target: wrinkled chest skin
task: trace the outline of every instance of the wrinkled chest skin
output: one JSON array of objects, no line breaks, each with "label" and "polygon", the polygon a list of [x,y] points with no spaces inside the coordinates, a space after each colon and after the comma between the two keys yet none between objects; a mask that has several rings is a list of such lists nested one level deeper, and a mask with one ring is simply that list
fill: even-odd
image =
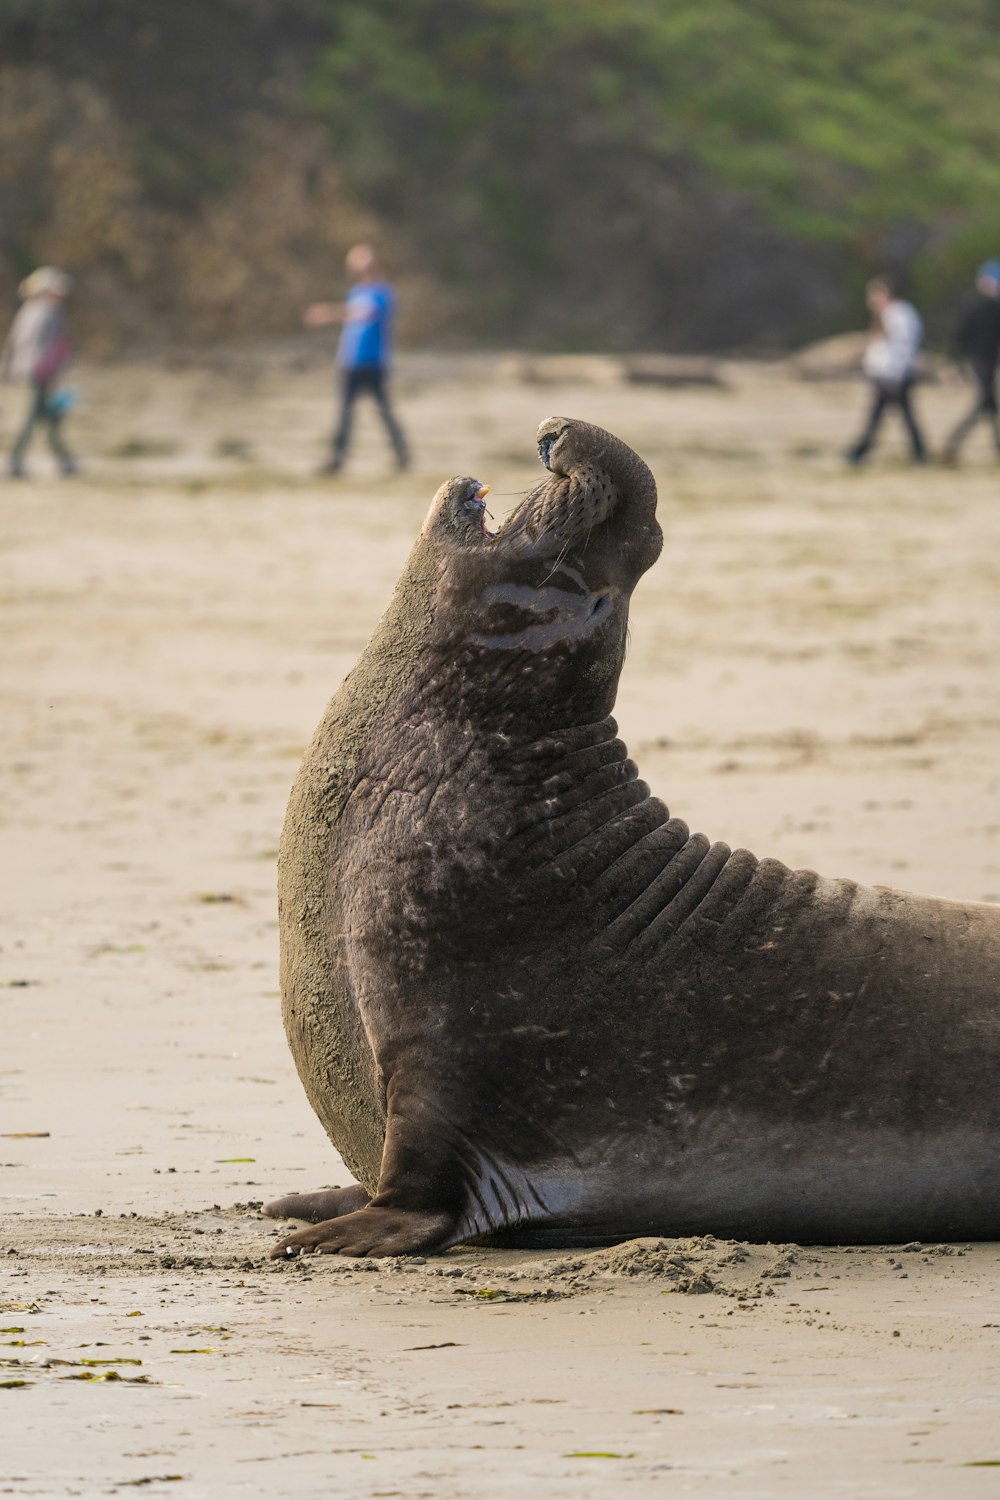
[{"label": "wrinkled chest skin", "polygon": [[481,532],[474,480],[442,490],[380,629],[321,724],[292,793],[279,861],[283,1010],[291,1048],[314,1110],[373,1203],[292,1238],[284,1248],[366,1253],[435,1248],[488,1233],[526,1244],[577,1243],[654,1232],[856,1241],[1000,1234],[1000,911],[823,879],[692,835],[642,783],[610,716],[624,653],[629,594],[660,548],[651,475],[622,443],[581,423],[545,423],[539,444],[552,473],[495,539]]}]

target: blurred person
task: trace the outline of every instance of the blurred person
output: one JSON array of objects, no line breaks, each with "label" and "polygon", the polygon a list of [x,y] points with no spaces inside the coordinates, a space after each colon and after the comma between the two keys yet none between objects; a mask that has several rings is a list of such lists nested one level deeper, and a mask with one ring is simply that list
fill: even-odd
[{"label": "blurred person", "polygon": [[997,368],[1000,361],[1000,258],[986,261],[977,271],[974,291],[961,310],[954,335],[955,361],[969,369],[978,387],[973,407],[954,429],[947,440],[942,455],[944,462],[956,463],[962,443],[980,419],[985,417],[990,425],[996,450],[1000,456],[1000,412],[996,388]]},{"label": "blurred person", "polygon": [[19,288],[22,304],[14,318],[0,361],[0,377],[8,381],[27,385],[30,393],[25,419],[10,454],[8,472],[11,478],[27,478],[24,460],[37,422],[47,424],[49,444],[64,475],[76,474],[79,465],[61,437],[61,424],[70,404],[68,394],[57,389],[58,380],[69,361],[71,353],[64,303],[72,285],[72,278],[54,267],[44,266],[37,269],[22,281]]},{"label": "blurred person", "polygon": [[351,285],[344,303],[313,303],[304,310],[303,321],[307,328],[321,328],[337,323],[343,324],[336,360],[341,373],[341,414],[333,439],[331,456],[319,472],[332,475],[342,469],[350,443],[354,404],[360,394],[369,393],[375,401],[394,451],[399,471],[409,467],[407,442],[388,401],[387,384],[392,352],[392,336],[396,299],[391,283],[379,278],[376,253],[369,245],[359,244],[350,249],[344,262]]},{"label": "blurred person", "polygon": [[872,317],[872,335],[863,358],[863,369],[872,386],[872,401],[866,426],[860,437],[845,455],[848,462],[859,465],[871,449],[886,409],[891,406],[898,406],[909,435],[913,461],[919,463],[926,462],[927,450],[911,404],[911,392],[917,378],[917,357],[923,335],[922,320],[912,304],[898,296],[888,278],[880,275],[869,282],[866,289],[866,302]]}]

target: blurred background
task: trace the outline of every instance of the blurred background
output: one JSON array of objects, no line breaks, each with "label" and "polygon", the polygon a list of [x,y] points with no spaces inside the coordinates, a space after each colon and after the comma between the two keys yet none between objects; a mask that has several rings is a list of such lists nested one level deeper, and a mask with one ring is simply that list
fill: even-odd
[{"label": "blurred background", "polygon": [[894,8],[850,0],[246,0],[4,0],[0,21],[0,304],[15,310],[17,282],[36,265],[51,262],[75,273],[74,326],[78,347],[91,355],[288,333],[297,329],[302,302],[339,284],[344,249],[360,238],[378,243],[400,291],[403,340],[440,346],[491,345],[562,350],[777,351],[863,323],[862,284],[874,270],[900,271],[933,336],[943,337],[976,263],[1000,245],[1000,4],[995,0],[913,0]]}]

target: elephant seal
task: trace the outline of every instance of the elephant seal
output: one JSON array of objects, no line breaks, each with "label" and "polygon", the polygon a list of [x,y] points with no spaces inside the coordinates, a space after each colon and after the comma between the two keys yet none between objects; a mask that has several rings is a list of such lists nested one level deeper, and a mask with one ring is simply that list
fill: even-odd
[{"label": "elephant seal", "polygon": [[494,536],[484,528],[484,485],[458,478],[439,490],[384,619],[324,717],[292,792],[279,860],[283,1009],[290,1045],[312,1106],[361,1187],[280,1199],[268,1212],[313,1221],[274,1251],[382,1255],[435,1250],[487,1235],[525,1246],[592,1243],[641,1235],[698,1233],[816,1243],[1000,1236],[1000,907],[939,901],[795,870],[691,833],[641,781],[610,716],[625,655],[630,593],[661,551],[654,477],[636,454],[609,433],[575,420],[551,419],[538,430],[546,476]]}]

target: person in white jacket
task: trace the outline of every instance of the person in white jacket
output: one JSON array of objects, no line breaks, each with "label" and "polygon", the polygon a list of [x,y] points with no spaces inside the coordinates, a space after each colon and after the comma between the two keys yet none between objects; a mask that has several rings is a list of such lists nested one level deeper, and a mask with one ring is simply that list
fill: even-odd
[{"label": "person in white jacket", "polygon": [[866,301],[873,318],[873,335],[864,354],[863,369],[872,386],[872,401],[865,430],[845,455],[849,463],[860,464],[871,449],[886,409],[893,405],[898,407],[909,436],[913,461],[919,463],[927,462],[927,449],[911,404],[911,392],[917,378],[917,358],[923,335],[922,320],[914,306],[897,295],[888,277],[880,276],[869,282],[866,291]]}]

